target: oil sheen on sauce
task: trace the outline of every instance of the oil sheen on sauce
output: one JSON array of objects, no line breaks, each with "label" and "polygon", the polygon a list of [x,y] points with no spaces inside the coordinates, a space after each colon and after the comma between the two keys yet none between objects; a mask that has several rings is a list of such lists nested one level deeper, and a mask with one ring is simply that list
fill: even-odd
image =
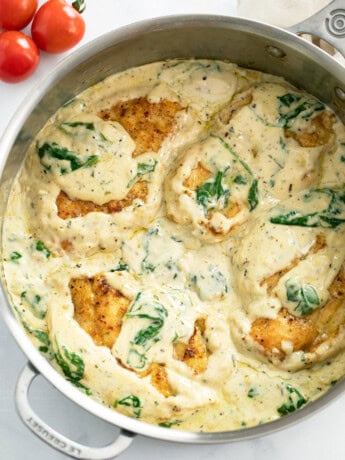
[{"label": "oil sheen on sauce", "polygon": [[[345,255],[345,128],[330,109],[315,98],[295,88],[281,78],[237,67],[231,63],[201,60],[171,60],[131,69],[110,77],[87,90],[59,109],[38,134],[12,187],[4,223],[3,244],[5,278],[16,315],[40,352],[73,384],[94,399],[129,416],[166,427],[196,431],[227,431],[269,422],[287,414],[318,398],[343,376],[345,362],[342,271]],[[135,100],[150,105],[169,100],[177,110],[159,148],[148,148],[136,155],[137,141],[125,124],[99,115],[122,102]],[[77,319],[71,292],[71,280],[81,280],[89,290],[92,282],[118,294],[126,304],[114,343],[98,342],[106,317],[100,317],[97,332],[91,320],[83,327]],[[57,198],[62,191],[72,204],[79,201],[101,207],[106,203],[123,201],[120,210],[90,212],[64,218],[58,214]],[[145,183],[145,195],[128,198],[134,186]]]}]

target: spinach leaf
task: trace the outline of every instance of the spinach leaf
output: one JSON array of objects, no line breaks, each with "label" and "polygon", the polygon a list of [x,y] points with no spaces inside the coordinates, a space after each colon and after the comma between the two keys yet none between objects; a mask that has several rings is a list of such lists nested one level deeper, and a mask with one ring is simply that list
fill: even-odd
[{"label": "spinach leaf", "polygon": [[279,139],[279,144],[283,152],[284,150],[285,154],[287,152],[286,145],[286,144],[283,138],[281,136]]},{"label": "spinach leaf", "polygon": [[41,252],[45,255],[47,259],[51,256],[51,252],[44,244],[41,240],[40,240],[36,242],[35,249],[40,252]]},{"label": "spinach leaf", "polygon": [[279,115],[278,123],[282,128],[286,129],[290,128],[299,115],[301,118],[306,120],[310,119],[313,114],[318,111],[321,111],[325,109],[325,105],[317,100],[304,95],[292,93],[288,93],[277,97],[279,101],[279,105],[278,109]]},{"label": "spinach leaf", "polygon": [[127,319],[133,318],[147,320],[144,322],[145,326],[138,330],[130,342],[132,346],[127,359],[127,364],[134,368],[143,368],[146,364],[147,359],[145,354],[159,339],[160,332],[164,325],[168,312],[164,306],[154,300],[142,298],[142,294],[140,291],[135,298],[126,315]]},{"label": "spinach leaf", "polygon": [[248,197],[247,199],[250,206],[250,211],[254,210],[257,206],[259,201],[258,198],[258,180],[256,179],[254,179],[251,185],[248,193]]},{"label": "spinach leaf", "polygon": [[290,107],[292,103],[298,102],[301,100],[302,96],[298,94],[288,93],[282,96],[278,96],[278,98],[282,106],[289,107]]},{"label": "spinach leaf", "polygon": [[92,391],[86,386],[79,381],[77,381],[73,380],[75,381],[70,381],[74,386],[83,390],[84,390],[85,394],[89,396],[92,395]]},{"label": "spinach leaf", "polygon": [[[326,210],[329,213],[334,215],[338,215],[344,212],[345,210],[345,190],[344,188],[336,191],[329,188],[325,188],[321,189],[316,189],[315,192],[321,193],[325,194],[329,196],[330,200],[328,207]],[[304,199],[308,198],[310,194],[306,194]],[[312,194],[311,193],[311,198],[312,198]]]},{"label": "spinach leaf", "polygon": [[288,279],[285,284],[286,290],[287,300],[291,302],[297,302],[297,305],[294,310],[302,316],[308,315],[310,313],[320,304],[320,300],[317,293],[315,289],[312,285],[308,284],[301,284],[297,281],[292,279]]},{"label": "spinach leaf", "polygon": [[144,353],[140,353],[136,350],[132,348],[129,351],[126,363],[129,367],[137,369],[143,369],[145,366],[147,361],[147,357]]},{"label": "spinach leaf", "polygon": [[247,182],[247,178],[241,175],[237,175],[234,179],[234,183],[242,185],[246,185],[248,181]]},{"label": "spinach leaf", "polygon": [[145,257],[142,262],[142,269],[146,272],[154,272],[156,268],[157,267],[153,264],[147,261],[147,258]]},{"label": "spinach leaf", "polygon": [[66,134],[71,135],[75,134],[73,128],[83,128],[90,131],[95,131],[95,127],[93,123],[87,122],[62,122],[58,127],[61,131],[65,133]]},{"label": "spinach leaf", "polygon": [[175,421],[171,421],[161,422],[157,424],[161,427],[167,428],[170,428],[175,425],[179,425],[183,422],[180,420],[173,420]]},{"label": "spinach leaf", "polygon": [[160,318],[156,318],[148,315],[143,314],[139,315],[138,313],[137,318],[145,318],[153,321],[148,327],[140,330],[139,331],[134,338],[132,343],[135,345],[140,345],[144,347],[148,346],[148,342],[153,340],[157,336],[164,324],[164,319]]},{"label": "spinach leaf", "polygon": [[292,210],[284,214],[276,216],[271,217],[270,220],[271,223],[285,225],[292,225],[306,227],[315,227],[322,226],[322,223],[317,212],[305,214],[300,213],[302,212]]},{"label": "spinach leaf", "polygon": [[251,387],[248,392],[247,395],[250,398],[254,398],[254,397],[259,395],[259,393],[256,387]]},{"label": "spinach leaf", "polygon": [[286,390],[288,394],[288,399],[286,403],[285,403],[277,409],[278,413],[282,416],[286,415],[292,412],[293,412],[303,406],[307,401],[304,397],[297,389],[293,387],[289,384],[286,385]]},{"label": "spinach leaf", "polygon": [[120,260],[116,268],[110,270],[110,272],[129,271],[129,267],[128,264]]},{"label": "spinach leaf", "polygon": [[41,296],[37,294],[35,294],[31,292],[27,293],[27,291],[23,291],[20,295],[20,296],[30,307],[35,317],[39,319],[44,319],[46,315],[47,311],[46,306],[41,304]]},{"label": "spinach leaf", "polygon": [[143,245],[143,248],[145,252],[145,256],[142,261],[141,266],[143,271],[146,272],[154,272],[156,268],[156,267],[152,261],[149,261],[150,253],[150,246],[154,244],[152,241],[153,237],[159,235],[159,228],[157,227],[152,227],[146,232]]},{"label": "spinach leaf", "polygon": [[57,344],[57,350],[55,355],[57,363],[58,363],[66,377],[71,380],[78,381],[82,379],[84,374],[84,367],[85,367],[83,359],[80,356],[73,352],[70,352],[66,347],[62,347],[63,355]]},{"label": "spinach leaf", "polygon": [[47,352],[50,350],[50,342],[48,334],[45,331],[37,329],[33,329],[24,319],[22,313],[17,306],[14,305],[14,308],[18,315],[23,326],[27,333],[31,334],[32,335],[38,340],[42,343],[43,347],[40,347],[40,351]]},{"label": "spinach leaf", "polygon": [[83,378],[84,374],[85,367],[83,359],[77,354],[68,350],[64,345],[62,348],[62,352],[55,338],[56,345],[55,358],[57,363],[60,367],[69,382],[70,382],[77,387],[83,389],[87,395],[91,395],[91,390],[84,385],[79,381]]},{"label": "spinach leaf", "polygon": [[136,396],[131,394],[119,400],[115,400],[114,406],[115,408],[120,405],[122,406],[131,408],[134,416],[137,418],[139,418],[141,414],[142,407],[143,407],[141,402],[139,398]]},{"label": "spinach leaf", "polygon": [[[325,188],[321,189],[314,189],[306,193],[303,198],[306,201],[310,201],[318,198],[320,194],[324,194],[328,195],[330,199],[328,205],[325,209],[304,214],[300,211],[294,210],[289,210],[282,214],[270,217],[270,222],[275,224],[300,226],[305,227],[318,227],[335,229],[341,224],[345,223],[345,192],[344,188],[337,190],[333,190],[329,188]],[[335,217],[340,215],[341,213],[344,217]]]},{"label": "spinach leaf", "polygon": [[[42,166],[49,172],[52,168],[52,159],[58,160],[57,163],[59,170],[62,175],[70,173],[74,171],[83,167],[90,167],[94,165],[98,162],[99,158],[97,155],[93,155],[89,156],[83,161],[79,158],[76,153],[68,150],[67,148],[59,146],[56,142],[45,142],[40,148],[37,144],[37,150]],[[69,167],[63,163],[59,167],[59,161],[69,162]]]},{"label": "spinach leaf", "polygon": [[48,348],[50,345],[50,341],[47,333],[44,331],[36,329],[32,329],[24,326],[29,332],[43,344]]},{"label": "spinach leaf", "polygon": [[219,140],[221,144],[225,147],[234,158],[234,159],[238,161],[248,174],[253,177],[253,173],[251,169],[247,163],[237,154],[223,138],[211,132],[210,137],[211,137]]},{"label": "spinach leaf", "polygon": [[248,108],[261,123],[268,127],[280,128],[280,125],[276,123],[273,123],[269,121],[263,117],[258,114],[255,109],[252,105],[249,105]]},{"label": "spinach leaf", "polygon": [[40,346],[39,345],[38,350],[43,353],[47,353],[49,350],[50,349],[46,346]]},{"label": "spinach leaf", "polygon": [[164,324],[165,319],[168,315],[166,308],[158,302],[144,303],[138,303],[140,298],[138,297],[139,293],[126,315],[127,318],[138,318],[150,320],[150,324],[146,327],[138,331],[131,343],[134,345],[142,346],[147,351],[156,341],[158,335]]},{"label": "spinach leaf", "polygon": [[276,173],[280,171],[279,170],[283,169],[285,165],[285,161],[284,163],[279,161],[278,159],[269,154],[268,157],[277,165],[278,169],[278,171],[273,175],[278,174]]},{"label": "spinach leaf", "polygon": [[152,163],[138,163],[137,166],[137,172],[135,176],[128,182],[127,187],[128,188],[129,188],[140,178],[147,174],[154,172],[157,164],[158,163],[155,159]]},{"label": "spinach leaf", "polygon": [[325,216],[320,216],[321,225],[319,226],[326,228],[331,228],[333,229],[344,223],[345,223],[345,219],[336,218]]},{"label": "spinach leaf", "polygon": [[[250,207],[250,211],[254,210],[258,204],[258,180],[255,178],[251,169],[245,161],[241,159],[239,155],[234,151],[226,141],[217,135],[211,133],[210,136],[219,140],[223,146],[227,149],[237,162],[239,162],[245,171],[251,178],[251,184],[248,193],[247,201],[248,201]],[[212,198],[219,200],[218,195],[221,195],[221,190],[215,184],[222,186],[222,182],[221,181],[223,177],[219,177],[220,173],[224,175],[225,171],[222,173],[218,172],[214,183],[207,182],[197,189],[197,202],[204,207],[205,213],[210,209],[205,207],[210,203],[212,203]],[[248,183],[248,179],[241,175],[237,175],[234,179],[234,183],[246,185]],[[222,189],[224,195],[224,205],[223,210],[227,207],[230,194],[230,190],[226,190]]]},{"label": "spinach leaf", "polygon": [[15,251],[13,251],[10,255],[10,259],[12,262],[16,262],[17,261],[21,258],[22,258],[22,256],[19,252]]},{"label": "spinach leaf", "polygon": [[230,190],[223,187],[222,180],[225,172],[218,171],[213,181],[209,182],[206,182],[197,188],[196,193],[196,199],[197,203],[203,207],[206,215],[210,210],[215,208],[218,203],[222,198],[221,209],[225,209],[227,207],[230,194]]},{"label": "spinach leaf", "polygon": [[171,236],[170,238],[174,241],[178,243],[182,243],[183,241],[183,240],[175,236]]},{"label": "spinach leaf", "polygon": [[157,162],[155,159],[153,164],[147,163],[138,163],[137,168],[137,174],[140,177],[146,174],[154,171],[156,166]]}]

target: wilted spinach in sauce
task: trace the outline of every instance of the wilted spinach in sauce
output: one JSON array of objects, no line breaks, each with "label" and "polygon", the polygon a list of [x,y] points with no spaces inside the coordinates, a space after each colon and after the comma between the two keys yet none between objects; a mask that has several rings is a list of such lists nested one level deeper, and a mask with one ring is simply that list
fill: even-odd
[{"label": "wilted spinach in sauce", "polygon": [[[67,105],[51,120],[47,136],[39,135],[29,154],[36,169],[24,168],[20,178],[28,206],[19,207],[12,196],[9,207],[17,213],[5,232],[5,250],[9,284],[21,322],[42,353],[56,365],[71,383],[96,399],[129,415],[168,428],[176,426],[197,431],[228,430],[263,423],[295,411],[317,395],[342,376],[343,361],[313,368],[304,350],[296,359],[289,343],[285,343],[276,361],[268,365],[264,354],[256,361],[260,343],[251,355],[238,344],[255,320],[277,318],[281,304],[290,302],[289,314],[305,318],[324,302],[323,284],[294,274],[269,291],[268,280],[289,267],[288,251],[303,260],[315,241],[314,228],[322,228],[325,244],[323,251],[342,257],[328,231],[342,239],[342,225],[345,221],[345,191],[336,178],[344,176],[343,132],[338,125],[332,127],[337,144],[305,151],[288,131],[310,129],[316,116],[328,108],[313,97],[299,92],[283,82],[221,62],[181,61],[156,64],[123,73],[120,94],[115,80],[104,81],[87,94]],[[133,138],[120,123],[98,120],[103,104],[111,106],[119,100],[143,98],[146,90],[148,102],[169,100],[178,101],[183,109],[160,152],[149,151],[135,158]],[[99,272],[106,278],[101,288],[114,294],[110,301],[101,302],[100,313],[118,323],[121,330],[113,345],[99,345],[91,330],[80,326],[68,288],[71,276],[94,281]],[[161,186],[192,145],[201,146],[209,178],[192,190],[178,191],[172,202],[181,202],[182,213],[195,206],[182,224],[166,211],[170,190]],[[91,212],[85,215],[66,219],[56,218],[57,196],[60,191],[70,196],[70,206],[89,206],[92,201],[100,207],[105,203],[123,201],[113,212]],[[246,94],[252,90],[253,102],[230,110],[231,120],[221,127],[217,115],[242,92]],[[141,179],[149,193],[146,200],[131,208],[132,186]],[[123,318],[114,320],[116,309],[111,301],[121,295],[125,296]],[[158,385],[162,378],[171,389],[164,396],[155,386],[152,365],[156,365]],[[310,185],[305,178],[315,167],[317,179]],[[247,255],[241,253],[252,231],[253,238]],[[254,266],[253,258],[260,248],[262,255],[259,266]],[[189,362],[198,359],[204,362],[201,370]],[[324,183],[322,175],[326,170],[332,180]],[[19,219],[32,213],[29,225]],[[285,366],[285,355],[296,360]],[[225,227],[232,219],[236,221],[233,229]],[[250,124],[240,117],[244,114],[250,116]],[[323,256],[315,254],[313,260],[318,263]],[[261,228],[265,238],[260,240],[257,235]],[[337,266],[333,261],[329,269],[335,271]],[[272,254],[272,244],[280,247]],[[242,338],[236,342],[236,329]]]}]

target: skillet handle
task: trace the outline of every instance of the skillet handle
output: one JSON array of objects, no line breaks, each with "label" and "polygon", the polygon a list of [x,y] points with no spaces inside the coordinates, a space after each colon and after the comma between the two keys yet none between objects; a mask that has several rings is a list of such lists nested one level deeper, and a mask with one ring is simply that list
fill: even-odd
[{"label": "skillet handle", "polygon": [[305,33],[313,35],[322,39],[327,42],[340,52],[345,57],[345,0],[333,0],[331,3],[312,16],[303,21],[288,28],[288,30],[297,34]]},{"label": "skillet handle", "polygon": [[30,363],[27,363],[20,375],[16,385],[15,396],[16,407],[19,415],[24,423],[35,435],[55,449],[72,458],[87,460],[111,460],[121,454],[132,442],[135,434],[122,429],[120,433],[114,442],[104,447],[98,448],[85,446],[73,441],[62,435],[53,429],[38,417],[31,407],[28,398],[29,389],[32,383],[39,373]]}]

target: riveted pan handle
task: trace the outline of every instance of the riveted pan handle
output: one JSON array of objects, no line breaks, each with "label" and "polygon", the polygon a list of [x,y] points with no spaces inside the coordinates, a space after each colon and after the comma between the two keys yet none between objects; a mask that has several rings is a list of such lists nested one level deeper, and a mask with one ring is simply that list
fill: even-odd
[{"label": "riveted pan handle", "polygon": [[15,395],[16,405],[19,415],[26,426],[41,439],[55,449],[75,459],[92,460],[111,460],[121,454],[132,442],[135,435],[136,434],[122,430],[117,438],[114,442],[104,447],[98,448],[85,446],[75,442],[62,435],[53,429],[37,416],[31,407],[28,399],[28,395],[30,387],[35,378],[40,374],[29,362],[21,372],[17,383]]},{"label": "riveted pan handle", "polygon": [[310,34],[320,38],[327,42],[339,51],[345,57],[345,0],[333,0],[332,2],[314,15],[299,23],[288,28],[288,30],[297,34]]}]

